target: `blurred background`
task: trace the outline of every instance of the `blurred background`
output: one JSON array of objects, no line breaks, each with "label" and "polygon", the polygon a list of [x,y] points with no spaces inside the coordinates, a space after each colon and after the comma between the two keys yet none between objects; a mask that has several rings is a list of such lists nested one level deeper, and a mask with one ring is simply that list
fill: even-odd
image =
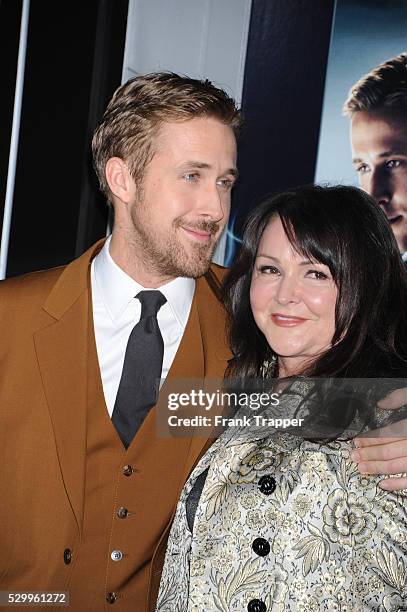
[{"label": "blurred background", "polygon": [[0,0],[1,67],[2,71],[0,173],[1,276],[10,276],[67,263],[107,233],[108,211],[91,167],[90,138],[115,88],[132,76],[158,70],[169,70],[197,78],[207,78],[228,91],[242,107],[247,125],[238,148],[240,177],[234,192],[230,223],[217,250],[216,261],[229,264],[237,249],[243,222],[249,210],[265,196],[285,188],[316,181],[353,182],[346,119],[340,115],[350,84],[378,63],[406,49],[407,2],[396,0],[155,0],[72,0],[66,4],[48,0]]}]

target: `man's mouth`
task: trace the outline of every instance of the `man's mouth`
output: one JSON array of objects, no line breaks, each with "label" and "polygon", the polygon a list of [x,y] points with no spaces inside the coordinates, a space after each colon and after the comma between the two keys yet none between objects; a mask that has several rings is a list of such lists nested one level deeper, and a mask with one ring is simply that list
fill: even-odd
[{"label": "man's mouth", "polygon": [[191,228],[183,226],[181,226],[185,233],[191,238],[196,241],[204,244],[209,243],[214,232],[205,231],[201,229]]},{"label": "man's mouth", "polygon": [[394,215],[388,214],[387,213],[387,218],[390,224],[393,225],[397,223],[403,219],[403,215],[397,214],[392,214]]}]

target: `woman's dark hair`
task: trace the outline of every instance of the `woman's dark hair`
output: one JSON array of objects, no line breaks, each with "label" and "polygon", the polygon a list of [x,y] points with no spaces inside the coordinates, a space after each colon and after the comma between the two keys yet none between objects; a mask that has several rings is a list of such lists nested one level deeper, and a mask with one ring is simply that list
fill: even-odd
[{"label": "woman's dark hair", "polygon": [[363,378],[404,376],[407,368],[407,275],[394,236],[384,213],[372,198],[358,188],[337,186],[333,187],[308,186],[285,192],[268,199],[251,213],[245,227],[241,250],[223,286],[223,293],[229,317],[229,340],[234,357],[229,364],[226,376],[240,379],[261,377],[266,363],[272,362],[274,355],[263,334],[258,328],[252,314],[249,300],[251,277],[259,243],[265,228],[273,217],[279,216],[288,239],[297,253],[328,266],[338,289],[335,317],[336,328],[331,347],[301,374],[314,377],[342,377]]}]

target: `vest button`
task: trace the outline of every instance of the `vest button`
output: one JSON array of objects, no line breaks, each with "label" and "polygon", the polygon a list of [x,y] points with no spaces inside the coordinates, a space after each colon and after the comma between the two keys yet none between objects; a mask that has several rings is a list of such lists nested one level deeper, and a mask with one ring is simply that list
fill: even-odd
[{"label": "vest button", "polygon": [[128,512],[127,508],[123,507],[120,507],[117,511],[117,516],[122,519],[126,518],[128,516]]},{"label": "vest button", "polygon": [[117,595],[113,592],[108,592],[106,596],[106,601],[111,604],[115,603],[115,602],[117,599]]},{"label": "vest button", "polygon": [[118,550],[113,550],[111,553],[111,559],[114,561],[118,561],[122,560],[123,556],[123,555],[122,551]]},{"label": "vest button", "polygon": [[248,612],[266,612],[267,608],[264,602],[258,599],[254,599],[249,601],[247,608]]},{"label": "vest button", "polygon": [[72,551],[68,548],[66,549],[65,549],[63,554],[64,562],[67,566],[68,565],[71,563],[72,557]]},{"label": "vest button", "polygon": [[133,470],[132,466],[128,465],[125,465],[122,470],[123,474],[123,475],[127,476],[131,476],[133,472]]},{"label": "vest button", "polygon": [[269,495],[273,493],[276,488],[276,482],[274,478],[270,475],[265,475],[260,478],[258,485],[261,492],[265,495]]},{"label": "vest button", "polygon": [[258,555],[262,557],[267,556],[270,552],[270,545],[268,541],[263,538],[257,538],[253,541],[252,546],[252,548],[254,552]]}]

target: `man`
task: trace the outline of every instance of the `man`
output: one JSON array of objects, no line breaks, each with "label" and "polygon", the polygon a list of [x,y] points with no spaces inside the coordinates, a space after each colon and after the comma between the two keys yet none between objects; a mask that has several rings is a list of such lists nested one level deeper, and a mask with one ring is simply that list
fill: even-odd
[{"label": "man", "polygon": [[[236,177],[236,137],[242,122],[233,100],[210,83],[184,78],[171,74],[154,74],[136,78],[117,90],[92,141],[95,166],[102,188],[114,208],[114,227],[111,239],[100,242],[69,266],[5,281],[0,292],[1,349],[0,419],[1,463],[0,542],[0,591],[70,591],[70,608],[77,611],[100,611],[113,605],[121,611],[154,610],[166,540],[166,533],[183,484],[202,450],[206,440],[156,437],[154,401],[144,401],[151,389],[132,388],[132,366],[147,380],[160,359],[156,378],[222,378],[229,356],[225,341],[223,312],[215,292],[223,269],[209,264],[217,241],[229,215],[231,190]],[[129,401],[137,418],[125,411]]]},{"label": "man", "polygon": [[[403,259],[407,266],[407,52],[401,54],[379,65],[352,86],[343,109],[345,114],[351,118],[350,131],[353,164],[358,174],[360,186],[378,202],[384,211],[390,223]],[[400,456],[404,442],[393,437],[382,439],[382,444],[378,445],[379,439],[365,439],[357,442],[365,447],[354,452],[353,459],[359,462],[359,469],[365,473],[386,473],[385,469],[389,467],[389,473],[406,472],[407,466]],[[382,403],[383,407],[394,408],[406,403],[405,390],[400,390]],[[389,490],[407,489],[407,477],[384,480],[381,486]],[[385,464],[386,459],[390,459],[391,463]]]},{"label": "man", "polygon": [[158,367],[163,378],[221,378],[230,355],[224,340],[224,314],[215,292],[222,270],[210,264],[212,252],[229,215],[230,192],[236,177],[236,136],[242,120],[231,98],[210,84],[169,74],[156,74],[135,78],[117,90],[93,139],[95,167],[105,194],[113,206],[115,219],[112,238],[98,243],[69,266],[5,281],[0,289],[0,318],[2,334],[0,349],[0,488],[0,551],[0,591],[69,591],[72,611],[97,611],[114,607],[124,611],[154,610],[168,531],[182,486],[205,446],[205,439],[159,438],[155,434],[156,398],[150,383]]},{"label": "man", "polygon": [[344,105],[344,112],[351,118],[351,137],[353,164],[358,174],[360,186],[377,200],[385,212],[391,225],[403,258],[407,261],[407,54],[403,53],[377,66],[362,78],[351,88],[349,96]]}]

